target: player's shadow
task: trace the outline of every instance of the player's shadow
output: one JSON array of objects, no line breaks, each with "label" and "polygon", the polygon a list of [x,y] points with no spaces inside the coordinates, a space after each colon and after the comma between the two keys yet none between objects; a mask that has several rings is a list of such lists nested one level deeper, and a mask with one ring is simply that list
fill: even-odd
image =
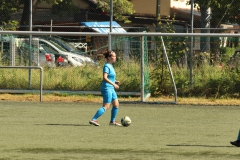
[{"label": "player's shadow", "polygon": [[196,145],[198,144],[194,145],[192,145],[188,144],[190,145],[186,144],[180,144],[172,145],[174,144],[170,144],[166,146],[175,147],[202,147],[217,148],[231,147],[235,147],[233,146],[228,145],[230,146],[220,146],[206,145]]},{"label": "player's shadow", "polygon": [[[82,124],[43,124],[41,125],[54,126],[90,126],[92,125]],[[37,124],[35,125],[39,125],[41,124]]]}]

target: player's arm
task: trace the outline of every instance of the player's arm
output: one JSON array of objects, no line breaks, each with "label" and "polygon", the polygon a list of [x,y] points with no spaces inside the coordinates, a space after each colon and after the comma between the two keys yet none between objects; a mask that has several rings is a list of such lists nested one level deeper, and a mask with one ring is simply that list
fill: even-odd
[{"label": "player's arm", "polygon": [[107,78],[108,76],[108,75],[105,71],[103,74],[103,80],[109,83],[114,86],[115,89],[119,89],[119,88],[118,84],[116,84],[112,82]]},{"label": "player's arm", "polygon": [[120,85],[120,81],[116,81],[115,84]]}]

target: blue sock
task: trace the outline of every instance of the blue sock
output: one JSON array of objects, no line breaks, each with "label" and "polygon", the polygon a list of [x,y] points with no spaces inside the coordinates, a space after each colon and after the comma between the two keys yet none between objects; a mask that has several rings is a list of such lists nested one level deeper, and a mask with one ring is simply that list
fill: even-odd
[{"label": "blue sock", "polygon": [[92,119],[93,120],[97,120],[100,116],[104,114],[106,110],[104,107],[102,107],[98,109],[96,113]]},{"label": "blue sock", "polygon": [[240,140],[240,129],[239,131],[237,140]]},{"label": "blue sock", "polygon": [[118,113],[118,107],[112,107],[111,113],[111,117],[110,121],[113,122],[114,122]]}]

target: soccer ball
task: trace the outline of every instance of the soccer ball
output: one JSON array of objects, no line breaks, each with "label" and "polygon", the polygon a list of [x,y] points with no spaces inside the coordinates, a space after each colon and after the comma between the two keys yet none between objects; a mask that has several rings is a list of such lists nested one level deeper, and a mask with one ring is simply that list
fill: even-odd
[{"label": "soccer ball", "polygon": [[121,123],[124,127],[128,127],[131,123],[131,119],[127,116],[121,118]]}]

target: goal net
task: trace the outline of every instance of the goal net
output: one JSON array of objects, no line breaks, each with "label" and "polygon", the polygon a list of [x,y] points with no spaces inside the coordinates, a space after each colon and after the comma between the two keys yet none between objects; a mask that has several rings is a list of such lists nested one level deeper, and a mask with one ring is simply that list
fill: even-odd
[{"label": "goal net", "polygon": [[[117,63],[121,63],[122,60],[124,62],[120,65],[116,65],[117,69],[121,68],[127,67],[133,74],[126,74],[129,75],[127,82],[132,85],[124,89],[124,94],[127,95],[140,95],[140,99],[139,102],[156,103],[166,103],[177,104],[177,91],[172,71],[164,41],[163,37],[155,36],[113,36],[112,49],[117,53],[119,58]],[[159,93],[161,87],[164,88],[163,85],[164,81],[168,84],[168,89],[170,85],[172,89],[167,91],[172,95],[166,98],[165,93]],[[162,71],[158,70],[160,66],[163,67]],[[138,78],[135,74],[138,73],[139,77]]]},{"label": "goal net", "polygon": [[[112,37],[112,48],[117,54],[117,61],[114,65],[118,77],[122,84],[118,93],[119,97],[124,97],[124,101],[131,101],[161,103],[176,103],[176,94],[174,80],[171,71],[171,67],[168,61],[168,57],[163,38],[158,36],[140,36],[136,35],[130,36],[127,35],[123,36],[116,35]],[[56,92],[65,92],[73,94],[99,94],[99,88],[102,76],[100,71],[101,65],[105,62],[103,57],[97,57],[89,54],[93,49],[95,55],[107,50],[108,46],[107,36],[98,36],[96,32],[87,36],[91,36],[91,41],[86,44],[92,47],[83,54],[91,56],[99,64],[98,68],[90,67],[79,67],[71,69],[67,67],[57,68],[59,66],[44,66],[44,86],[45,90]],[[4,49],[1,61],[1,65],[18,66],[29,66],[29,57],[32,57],[32,62],[35,62],[35,65],[40,66],[44,65],[44,61],[48,62],[47,56],[39,57],[40,43],[38,37],[44,36],[40,34],[33,37],[32,42],[31,53],[29,53],[29,38],[18,38],[18,34],[11,37],[13,38],[1,47]],[[162,84],[172,85],[174,89],[166,92],[172,92],[170,100],[163,96],[165,93],[163,88],[166,88]],[[83,35],[78,42],[76,36],[75,43],[86,43]],[[64,36],[55,34],[56,37],[61,38],[67,42],[69,39]],[[164,71],[160,73],[159,67],[156,66],[162,66]],[[49,54],[56,54],[48,48]],[[172,78],[172,84],[169,84],[168,79]],[[169,73],[165,74],[166,69],[168,68]],[[49,77],[55,77],[55,79],[49,79]],[[133,100],[129,99],[128,97],[133,97]],[[164,59],[162,59],[161,55],[164,55]],[[56,58],[58,55],[52,55]],[[4,56],[9,59],[3,59]],[[160,61],[164,61],[164,63],[160,63]]]}]

